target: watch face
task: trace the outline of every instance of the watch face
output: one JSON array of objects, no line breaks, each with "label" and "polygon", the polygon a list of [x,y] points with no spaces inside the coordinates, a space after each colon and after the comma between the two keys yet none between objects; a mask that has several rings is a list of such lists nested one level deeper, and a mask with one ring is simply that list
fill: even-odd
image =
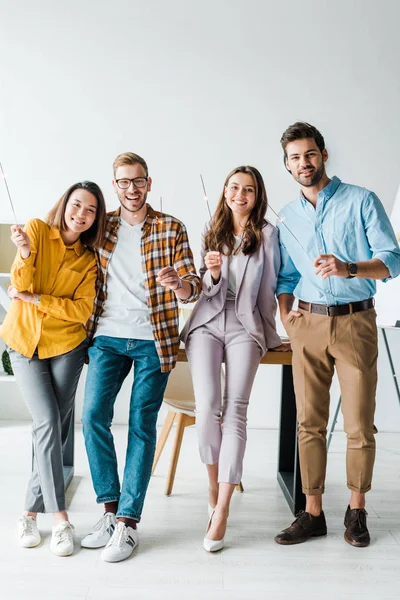
[{"label": "watch face", "polygon": [[358,267],[357,264],[353,263],[349,263],[349,271],[350,275],[356,275],[358,271]]}]

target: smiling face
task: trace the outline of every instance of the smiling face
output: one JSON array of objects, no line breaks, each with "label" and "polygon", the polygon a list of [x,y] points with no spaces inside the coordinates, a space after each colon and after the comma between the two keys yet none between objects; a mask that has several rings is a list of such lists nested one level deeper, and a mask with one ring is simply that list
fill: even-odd
[{"label": "smiling face", "polygon": [[225,187],[224,195],[226,203],[231,210],[234,217],[239,217],[247,216],[251,213],[256,201],[256,188],[254,179],[250,174],[238,172],[230,177]]},{"label": "smiling face", "polygon": [[[113,181],[113,185],[121,205],[121,216],[128,222],[132,222],[132,217],[138,223],[144,220],[147,210],[146,203],[147,195],[151,188],[152,179],[146,177],[146,172],[143,166],[138,163],[130,164],[118,166],[115,172],[115,178]],[[125,179],[130,180],[147,178],[145,187],[138,187],[131,181],[127,189],[121,189],[117,182]]]},{"label": "smiling face", "polygon": [[313,138],[305,138],[289,142],[286,146],[286,166],[293,176],[296,181],[303,187],[310,187],[317,186],[325,175],[325,163],[328,157],[327,151],[325,149],[321,152]]},{"label": "smiling face", "polygon": [[90,192],[84,189],[77,189],[72,192],[65,207],[64,219],[66,226],[66,232],[71,236],[71,240],[74,237],[78,238],[80,234],[90,229],[96,219],[97,203],[96,197]]}]

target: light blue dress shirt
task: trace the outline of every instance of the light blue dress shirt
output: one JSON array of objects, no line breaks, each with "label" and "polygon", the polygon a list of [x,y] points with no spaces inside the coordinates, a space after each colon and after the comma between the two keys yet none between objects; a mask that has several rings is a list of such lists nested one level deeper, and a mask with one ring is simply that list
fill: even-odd
[{"label": "light blue dress shirt", "polygon": [[[400,250],[390,221],[380,200],[373,192],[360,187],[343,183],[334,176],[327,186],[318,193],[316,208],[302,196],[284,207],[280,213],[285,223],[277,221],[280,238],[282,261],[277,284],[277,295],[284,293],[293,294],[298,298],[308,302],[332,305],[343,304],[367,299],[374,296],[376,289],[375,280],[356,278],[349,279],[332,276],[324,280],[320,275],[315,275],[314,259],[320,254],[332,254],[344,262],[368,261],[373,258],[378,258],[386,265],[392,279],[400,273]],[[294,233],[298,241],[290,234],[285,225]]]}]

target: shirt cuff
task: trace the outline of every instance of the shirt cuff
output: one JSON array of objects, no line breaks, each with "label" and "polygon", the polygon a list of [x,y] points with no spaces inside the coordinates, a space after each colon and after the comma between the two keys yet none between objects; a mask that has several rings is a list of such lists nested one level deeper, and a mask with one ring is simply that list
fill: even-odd
[{"label": "shirt cuff", "polygon": [[376,258],[382,261],[382,263],[389,269],[390,276],[383,279],[380,281],[385,282],[389,281],[393,278],[397,277],[400,273],[400,256],[397,254],[393,254],[389,252],[384,252],[373,255],[373,258]]},{"label": "shirt cuff", "polygon": [[192,302],[196,300],[198,296],[196,283],[184,278],[181,278],[181,281],[188,281],[191,287],[191,293],[189,297],[185,299],[176,298],[183,304],[186,304]]},{"label": "shirt cuff", "polygon": [[277,286],[276,295],[277,297],[282,294],[289,294],[293,295],[295,290],[296,286],[290,285],[286,283],[283,283],[279,284],[279,282]]}]

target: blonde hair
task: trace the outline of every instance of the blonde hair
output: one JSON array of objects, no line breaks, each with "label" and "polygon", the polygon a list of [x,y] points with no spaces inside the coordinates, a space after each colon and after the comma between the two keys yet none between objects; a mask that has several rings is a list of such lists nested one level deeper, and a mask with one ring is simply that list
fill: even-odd
[{"label": "blonde hair", "polygon": [[138,164],[142,165],[145,170],[146,176],[147,178],[148,174],[148,167],[146,162],[143,158],[136,154],[131,152],[127,152],[119,155],[117,157],[114,161],[113,166],[113,172],[115,178],[117,168],[124,165],[133,165]]}]

